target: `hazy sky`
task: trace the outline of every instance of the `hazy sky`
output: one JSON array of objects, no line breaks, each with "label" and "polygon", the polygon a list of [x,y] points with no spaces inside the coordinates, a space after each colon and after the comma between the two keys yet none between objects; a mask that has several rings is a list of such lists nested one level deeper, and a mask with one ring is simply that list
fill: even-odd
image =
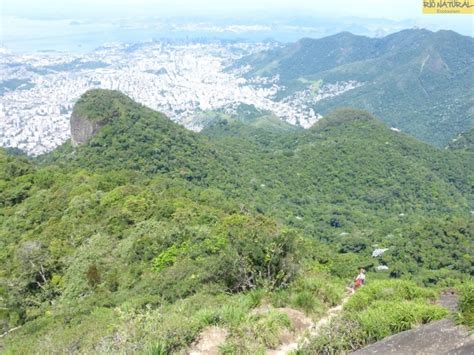
[{"label": "hazy sky", "polygon": [[312,16],[351,16],[367,18],[404,19],[416,19],[422,28],[425,24],[432,24],[438,28],[460,30],[465,34],[473,35],[473,15],[423,15],[421,11],[422,0],[316,0],[211,0],[85,0],[68,1],[64,0],[0,0],[2,16],[25,16],[32,17],[36,16],[57,18],[64,17],[72,18],[93,17],[158,16],[156,17],[202,15],[225,16],[252,16],[258,18],[267,18],[279,13],[289,16],[307,15]]},{"label": "hazy sky", "polygon": [[315,0],[234,0],[230,1],[222,0],[176,0],[172,1],[166,0],[76,0],[72,1],[60,0],[1,0],[5,13],[9,15],[27,13],[71,13],[90,14],[99,13],[104,14],[107,10],[114,14],[133,15],[149,14],[149,10],[171,14],[181,14],[200,13],[204,14],[209,12],[229,14],[235,12],[245,12],[259,10],[279,10],[303,12],[309,11],[314,14],[329,14],[333,15],[394,18],[413,18],[421,15],[421,0],[331,0],[327,1]]}]

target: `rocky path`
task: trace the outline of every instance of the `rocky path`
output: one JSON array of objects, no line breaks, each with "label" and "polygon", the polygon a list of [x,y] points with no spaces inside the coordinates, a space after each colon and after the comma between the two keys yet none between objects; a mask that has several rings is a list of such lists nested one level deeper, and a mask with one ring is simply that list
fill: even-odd
[{"label": "rocky path", "polygon": [[[317,334],[320,328],[329,322],[341,311],[344,304],[346,303],[350,296],[346,296],[340,304],[330,309],[318,322],[314,322],[302,312],[288,307],[282,308],[275,308],[276,311],[286,314],[289,318],[293,327],[293,332],[285,331],[280,334],[281,345],[276,349],[268,349],[266,352],[267,355],[282,355],[297,350],[299,345],[309,341],[309,338]],[[219,354],[219,346],[225,342],[228,333],[227,330],[214,326],[204,329],[188,353],[190,355],[215,355]],[[269,306],[264,306],[251,311],[255,314],[268,312],[273,308]]]},{"label": "rocky path", "polygon": [[330,322],[336,315],[342,311],[343,306],[348,300],[351,296],[346,296],[340,304],[328,310],[328,312],[316,323],[311,322],[304,330],[300,330],[294,341],[283,343],[277,349],[269,350],[265,353],[268,355],[283,355],[298,349],[298,346],[304,344],[309,341],[309,338],[315,336],[318,332],[320,328]]},{"label": "rocky path", "polygon": [[[448,318],[424,325],[386,338],[351,354],[358,355],[390,354],[405,355],[474,355],[474,334],[470,334],[468,327],[458,326]],[[268,349],[265,355],[284,355],[296,350],[300,346],[308,342],[310,338],[318,334],[319,330],[341,312],[344,304],[349,300],[350,296],[346,296],[340,304],[328,310],[326,314],[316,323],[300,311],[290,308],[277,308],[273,310],[286,314],[290,319],[293,326],[293,332],[285,331],[280,336],[281,345],[276,349]],[[227,335],[227,330],[217,327],[207,327],[201,334],[189,354],[196,355],[210,354],[215,355],[219,354],[219,346],[225,342]],[[451,292],[446,292],[440,296],[438,303],[453,312],[457,309],[457,296]],[[270,311],[272,307],[264,306],[253,310],[253,313],[262,313]]]}]

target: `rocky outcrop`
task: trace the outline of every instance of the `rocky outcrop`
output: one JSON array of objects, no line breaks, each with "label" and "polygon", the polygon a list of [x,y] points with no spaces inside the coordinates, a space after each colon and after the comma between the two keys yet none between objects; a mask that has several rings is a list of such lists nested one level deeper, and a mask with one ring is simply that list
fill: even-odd
[{"label": "rocky outcrop", "polygon": [[467,327],[460,326],[456,326],[452,320],[448,319],[444,319],[423,325],[417,328],[400,333],[386,338],[352,354],[357,355],[388,354],[397,354],[401,355],[412,354],[426,355],[449,354],[474,354],[474,336],[470,334]]},{"label": "rocky outcrop", "polygon": [[[448,318],[422,325],[417,328],[396,334],[381,340],[351,354],[356,355],[392,354],[403,355],[409,354],[424,355],[469,355],[474,354],[474,336],[467,327],[458,325]],[[442,306],[453,312],[457,310],[458,299],[456,293],[447,291],[442,294],[438,302]]]},{"label": "rocky outcrop", "polygon": [[93,121],[74,112],[73,112],[70,119],[71,135],[71,142],[73,146],[77,146],[85,143],[94,135],[107,123],[99,121]]},{"label": "rocky outcrop", "polygon": [[119,91],[113,90],[97,89],[93,89],[83,93],[75,105],[70,120],[72,146],[77,146],[85,143],[101,129],[101,128],[121,115],[121,109],[137,104],[128,97]]}]

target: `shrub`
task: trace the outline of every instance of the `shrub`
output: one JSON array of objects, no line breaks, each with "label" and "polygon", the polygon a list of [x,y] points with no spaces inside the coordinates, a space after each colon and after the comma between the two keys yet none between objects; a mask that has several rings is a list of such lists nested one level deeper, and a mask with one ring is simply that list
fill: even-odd
[{"label": "shrub", "polygon": [[101,279],[100,273],[96,265],[95,264],[91,264],[93,265],[90,265],[86,273],[87,280],[89,284],[91,287],[95,287],[100,283]]},{"label": "shrub", "polygon": [[221,285],[230,292],[253,290],[262,287],[273,289],[287,286],[295,275],[299,264],[293,259],[295,233],[264,217],[253,217],[241,215],[233,215],[224,219],[212,231],[199,229],[189,231],[185,236],[186,240],[180,243],[176,241],[152,260],[152,267],[158,273],[161,280],[161,289],[168,299],[172,300],[177,297],[184,297],[195,292],[198,288],[210,283]]},{"label": "shrub", "polygon": [[296,264],[293,259],[295,235],[292,231],[282,227],[268,218],[260,216],[253,218],[241,215],[234,215],[225,219],[218,231],[220,235],[225,235],[229,245],[227,252],[233,256],[234,262],[230,263],[228,267],[233,267],[229,271],[228,287],[233,291],[250,289],[260,286],[267,286],[272,289],[287,285],[296,273]]},{"label": "shrub", "polygon": [[355,350],[388,336],[443,317],[449,312],[445,309],[430,303],[436,296],[435,292],[418,287],[411,282],[399,280],[384,281],[375,281],[356,292],[346,304],[341,315],[333,320],[326,326],[320,329],[319,334],[311,339],[310,344],[302,349],[303,353],[340,353]]},{"label": "shrub", "polygon": [[417,286],[416,284],[410,281],[400,280],[380,280],[369,284],[358,290],[354,296],[345,304],[344,309],[351,312],[356,312],[367,308],[374,302],[378,300],[390,301],[401,300],[414,300],[418,299],[431,300],[435,300],[437,296],[435,291]]},{"label": "shrub", "polygon": [[231,333],[223,347],[223,353],[263,353],[266,348],[274,349],[280,344],[280,333],[285,329],[291,329],[291,322],[288,315],[272,310],[266,313],[252,315],[245,317],[245,321],[241,322],[238,326],[231,328]]},{"label": "shrub", "polygon": [[364,342],[369,342],[376,341],[392,334],[407,330],[419,324],[423,324],[433,320],[439,319],[446,315],[447,311],[443,308],[436,306],[427,304],[422,301],[376,301],[367,309],[350,317],[356,320],[364,333]]},{"label": "shrub", "polygon": [[460,287],[459,312],[457,316],[459,322],[468,326],[474,330],[474,283],[470,282]]}]

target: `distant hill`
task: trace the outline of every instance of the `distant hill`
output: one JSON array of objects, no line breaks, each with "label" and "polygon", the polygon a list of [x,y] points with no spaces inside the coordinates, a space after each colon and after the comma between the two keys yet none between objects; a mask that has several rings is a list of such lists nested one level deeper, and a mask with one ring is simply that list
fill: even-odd
[{"label": "distant hill", "polygon": [[[243,199],[262,212],[274,214],[288,222],[297,216],[322,214],[327,223],[341,209],[346,209],[348,224],[357,224],[358,218],[376,218],[412,210],[429,214],[467,210],[470,198],[467,179],[472,168],[464,160],[469,158],[450,151],[441,151],[419,142],[403,133],[395,132],[365,111],[343,109],[330,114],[309,130],[296,129],[268,114],[245,108],[251,114],[237,118],[217,112],[201,134],[190,132],[161,114],[136,103],[118,92],[105,91],[100,94],[104,105],[95,105],[95,120],[102,120],[100,116],[107,117],[114,111],[114,117],[84,144],[75,149],[67,144],[41,159],[48,163],[55,162],[66,166],[87,168],[96,171],[133,170],[150,175],[161,173],[195,182],[201,186],[212,186],[222,189],[230,196]],[[87,93],[81,98],[78,113],[97,97]],[[356,204],[360,210],[360,215],[353,210]],[[367,181],[378,181],[371,186]],[[304,190],[305,198],[299,197]]]},{"label": "distant hill", "polygon": [[[264,210],[279,211],[283,212],[281,217],[289,220],[288,209],[293,216],[315,216],[323,212],[329,222],[331,213],[338,214],[340,208],[347,210],[349,221],[356,215],[352,207],[357,205],[369,215],[382,215],[386,213],[404,213],[406,208],[425,209],[432,212],[443,209],[433,194],[434,190],[443,189],[450,190],[454,187],[463,193],[469,193],[467,176],[473,169],[465,165],[464,157],[460,157],[450,152],[444,152],[422,143],[403,133],[395,132],[367,112],[348,109],[343,109],[330,114],[308,131],[298,132],[273,132],[260,129],[250,132],[248,126],[237,124],[212,126],[201,133],[211,137],[218,154],[239,162],[240,169],[238,173],[242,181],[252,181],[254,185],[253,200]],[[421,198],[425,201],[421,204],[414,203]]]},{"label": "distant hill", "polygon": [[[454,153],[439,151],[402,133],[395,132],[367,112],[349,109],[336,111],[320,121],[311,130],[291,129],[291,125],[281,122],[271,115],[258,116],[258,112],[239,119],[217,113],[211,125],[200,134],[189,131],[159,113],[134,102],[122,94],[114,91],[100,91],[101,105],[93,104],[95,120],[104,121],[114,111],[114,117],[84,144],[74,149],[68,144],[41,159],[48,162],[56,162],[66,166],[87,168],[96,171],[123,170],[135,170],[150,176],[159,173],[192,181],[201,186],[211,186],[223,189],[230,196],[243,199],[262,212],[274,214],[287,221],[303,215],[320,215],[329,226],[331,217],[341,209],[346,210],[348,224],[357,224],[360,218],[376,218],[412,210],[429,214],[467,210],[467,199],[459,194],[464,193],[468,167]],[[87,92],[81,99],[75,112],[81,112],[98,98]],[[360,215],[353,210],[356,204],[360,210]],[[301,191],[306,191],[304,199],[300,200]],[[373,185],[367,185],[367,181],[379,181]]]},{"label": "distant hill", "polygon": [[238,65],[250,65],[251,69],[248,75],[272,76],[278,74],[286,90],[279,95],[282,98],[298,90],[303,90],[311,87],[316,96],[322,85],[356,81],[360,86],[332,97],[326,97],[314,104],[314,109],[324,115],[335,108],[343,106],[348,106],[366,109],[383,118],[386,122],[427,142],[441,147],[447,144],[450,138],[474,126],[474,39],[451,31],[405,30],[382,38],[370,38],[345,32],[321,39],[310,39],[306,38],[278,49],[257,54],[241,59]]},{"label": "distant hill", "polygon": [[287,123],[270,112],[256,108],[254,105],[250,105],[239,103],[237,106],[230,109],[221,109],[204,112],[195,119],[196,123],[200,121],[206,135],[223,134],[227,134],[236,129],[243,130],[247,130],[249,134],[262,130],[268,132],[289,132],[300,131],[304,128]]},{"label": "distant hill", "polygon": [[265,130],[276,131],[297,131],[303,129],[299,126],[295,126],[280,119],[269,111],[256,108],[255,106],[242,103],[236,104],[214,110],[196,112],[195,116],[189,122],[185,122],[185,125],[193,126],[201,130],[217,125],[225,126],[235,124],[241,124],[252,129],[255,128],[261,128]]}]

